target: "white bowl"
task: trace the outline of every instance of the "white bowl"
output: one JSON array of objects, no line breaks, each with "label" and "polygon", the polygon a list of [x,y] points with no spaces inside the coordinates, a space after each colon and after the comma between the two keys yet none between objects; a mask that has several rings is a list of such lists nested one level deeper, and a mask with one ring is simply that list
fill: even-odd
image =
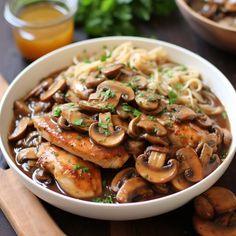
[{"label": "white bowl", "polygon": [[[0,111],[0,132],[1,134],[0,145],[7,162],[14,172],[28,189],[40,198],[53,205],[66,211],[79,215],[92,218],[110,220],[126,220],[143,218],[161,214],[175,209],[185,204],[193,198],[209,188],[220,178],[227,168],[232,160],[236,149],[236,118],[235,120],[236,108],[231,101],[236,101],[236,94],[234,89],[226,78],[220,71],[207,61],[199,56],[183,48],[164,42],[151,39],[132,37],[108,37],[104,38],[94,39],[76,43],[57,50],[42,57],[30,65],[18,75],[8,89],[2,101]],[[29,91],[44,77],[71,64],[73,56],[81,54],[85,48],[89,52],[94,52],[98,51],[105,45],[112,48],[126,41],[131,41],[136,46],[150,49],[161,45],[168,53],[171,59],[176,62],[197,68],[203,76],[204,81],[218,97],[224,105],[229,117],[233,139],[226,160],[212,173],[203,180],[187,189],[162,198],[137,203],[115,204],[106,204],[90,202],[72,198],[63,195],[42,187],[34,182],[21,171],[18,168],[13,161],[11,156],[7,138],[10,125],[13,118],[13,102],[24,95]]]}]

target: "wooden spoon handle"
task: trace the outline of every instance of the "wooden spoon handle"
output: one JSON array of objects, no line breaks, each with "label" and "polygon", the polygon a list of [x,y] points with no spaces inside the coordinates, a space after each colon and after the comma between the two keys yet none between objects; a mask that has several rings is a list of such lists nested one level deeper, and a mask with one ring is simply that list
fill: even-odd
[{"label": "wooden spoon handle", "polygon": [[[14,174],[11,169],[5,170],[0,169],[0,206],[5,215],[8,219],[17,234],[21,236],[40,236],[44,235],[57,236],[65,235],[58,227],[49,215],[45,209],[36,197],[27,189],[23,185]],[[4,78],[0,74],[0,100],[3,94],[7,87],[7,83]]]}]

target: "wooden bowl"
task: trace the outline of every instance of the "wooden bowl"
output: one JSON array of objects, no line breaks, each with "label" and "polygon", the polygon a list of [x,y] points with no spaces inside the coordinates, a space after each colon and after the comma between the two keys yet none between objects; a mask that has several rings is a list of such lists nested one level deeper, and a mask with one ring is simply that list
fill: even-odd
[{"label": "wooden bowl", "polygon": [[195,11],[187,4],[185,0],[176,0],[177,5],[182,14],[186,20],[195,32],[201,37],[210,43],[216,46],[221,49],[234,53],[236,53],[236,28],[235,28],[228,26],[223,26],[218,23],[211,20],[205,17],[204,17]]}]

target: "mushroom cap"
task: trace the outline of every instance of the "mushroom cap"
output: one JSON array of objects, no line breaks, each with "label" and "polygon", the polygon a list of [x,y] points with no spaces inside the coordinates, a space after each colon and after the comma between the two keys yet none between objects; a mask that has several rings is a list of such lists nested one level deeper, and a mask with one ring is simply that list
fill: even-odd
[{"label": "mushroom cap", "polygon": [[203,128],[207,129],[213,126],[214,122],[208,115],[204,114],[198,114],[198,115],[195,120],[195,123],[199,126]]},{"label": "mushroom cap", "polygon": [[170,185],[167,183],[154,183],[156,184],[152,184],[152,187],[154,191],[160,194],[168,194],[170,190]]},{"label": "mushroom cap", "polygon": [[115,63],[117,64],[112,64],[105,66],[101,69],[101,73],[105,75],[105,76],[109,78],[113,78],[117,76],[118,76],[121,71],[121,69],[125,67],[126,66],[122,63]]},{"label": "mushroom cap", "polygon": [[207,198],[205,198],[202,194],[194,199],[194,208],[197,215],[203,219],[210,220],[208,219],[213,219],[214,215],[215,215],[215,211],[212,205]]},{"label": "mushroom cap", "polygon": [[25,148],[21,150],[20,149],[20,153],[19,151],[16,156],[16,160],[20,163],[22,163],[27,160],[36,160],[38,159],[37,154],[36,156],[37,151],[35,147],[31,147],[29,148]]},{"label": "mushroom cap", "polygon": [[117,115],[112,115],[111,117],[113,125],[116,126],[120,127],[124,130],[127,131],[128,127],[128,123],[124,121]]},{"label": "mushroom cap", "polygon": [[199,159],[196,153],[193,148],[187,147],[186,148],[182,148],[180,149],[176,152],[176,156],[177,160],[179,160],[181,165],[183,166],[184,171],[184,175],[187,180],[194,183],[197,182],[198,182],[203,179],[204,175],[203,170],[203,168]]},{"label": "mushroom cap", "polygon": [[89,130],[89,135],[92,140],[98,144],[99,144],[106,147],[114,147],[119,145],[123,140],[125,136],[125,132],[122,128],[115,130],[112,134],[108,135],[103,134],[105,133],[100,133],[99,130],[98,122],[97,122],[90,125]]},{"label": "mushroom cap", "polygon": [[[176,191],[181,191],[193,185],[193,183],[189,182],[185,177],[183,173],[179,170],[179,172],[176,177],[171,180],[171,183],[172,185]],[[180,168],[181,170],[181,166],[180,164]]]},{"label": "mushroom cap", "polygon": [[203,193],[203,196],[207,198],[214,208],[216,213],[218,214],[222,214],[227,212],[231,212],[235,210],[236,210],[236,198],[235,194],[228,189],[222,187],[216,186],[215,186]]},{"label": "mushroom cap", "polygon": [[141,137],[143,138],[149,142],[153,144],[161,145],[166,146],[168,146],[168,141],[167,139],[152,135],[151,135],[147,133],[143,134]]},{"label": "mushroom cap", "polygon": [[16,141],[22,138],[24,135],[28,126],[29,124],[30,126],[31,119],[28,117],[24,117],[20,119],[16,125],[16,126],[12,134],[8,137],[9,141]]},{"label": "mushroom cap", "polygon": [[173,159],[170,159],[165,166],[161,167],[156,167],[152,165],[149,164],[147,160],[147,156],[143,154],[137,158],[135,165],[137,172],[144,178],[150,182],[155,183],[166,183],[171,180],[177,175],[178,171],[179,164],[177,160]]},{"label": "mushroom cap", "polygon": [[197,114],[191,109],[186,106],[174,104],[168,106],[168,110],[173,112],[173,116],[175,120],[180,122],[183,121],[187,121],[195,119],[197,116]]},{"label": "mushroom cap", "polygon": [[135,97],[133,89],[127,86],[126,86],[120,82],[112,80],[106,80],[97,86],[97,91],[101,91],[106,88],[108,89],[109,88],[115,93],[121,93],[122,98],[126,101],[130,101],[134,100]]},{"label": "mushroom cap", "polygon": [[200,156],[200,160],[202,164],[204,173],[204,176],[207,176],[212,172],[220,165],[221,161],[218,155],[217,154],[213,154],[213,148],[211,147],[206,143],[204,143],[201,152]]},{"label": "mushroom cap", "polygon": [[196,215],[194,215],[193,220],[193,224],[196,231],[199,235],[214,236],[232,236],[236,235],[236,226],[235,224],[227,226],[221,225],[216,223],[216,222],[203,219]]},{"label": "mushroom cap", "polygon": [[70,130],[71,128],[71,126],[64,117],[60,116],[57,121],[58,126],[64,130]]},{"label": "mushroom cap", "polygon": [[157,110],[159,105],[159,96],[157,94],[150,91],[139,91],[136,93],[135,100],[138,106],[144,110],[150,111]]},{"label": "mushroom cap", "polygon": [[145,148],[145,141],[140,140],[128,139],[125,144],[126,144],[126,149],[128,153],[134,155],[134,157],[136,157],[144,152]]},{"label": "mushroom cap", "polygon": [[56,92],[60,90],[61,91],[66,87],[66,83],[65,79],[63,79],[60,75],[59,77],[55,79],[53,83],[49,86],[48,90],[41,94],[40,99],[42,101],[47,101],[52,98],[52,97]]},{"label": "mushroom cap", "polygon": [[79,104],[78,103],[80,109],[83,110],[90,112],[97,113],[95,112],[100,112],[113,111],[118,103],[120,101],[116,99],[112,101],[114,102],[112,103],[111,103],[107,101],[102,102],[98,100],[87,101],[83,100],[80,101]]},{"label": "mushroom cap", "polygon": [[167,133],[167,131],[164,126],[163,126],[157,121],[153,121],[148,119],[147,117],[143,118],[143,115],[141,119],[137,124],[137,126],[143,129],[150,134],[152,134],[158,136],[165,136]]},{"label": "mushroom cap", "polygon": [[234,0],[227,0],[229,1],[225,1],[224,7],[226,11],[231,12],[236,12],[236,1]]},{"label": "mushroom cap", "polygon": [[140,117],[136,117],[134,118],[130,121],[128,126],[127,133],[130,137],[134,138],[138,137],[139,133],[139,127],[138,129],[137,124],[140,120]]},{"label": "mushroom cap", "polygon": [[24,101],[18,100],[17,99],[14,103],[14,112],[15,112],[24,116],[27,116],[31,113],[29,108]]},{"label": "mushroom cap", "polygon": [[105,76],[104,76],[100,74],[99,75],[99,71],[94,71],[90,73],[86,79],[85,84],[87,88],[95,88],[102,82],[106,80]]},{"label": "mushroom cap", "polygon": [[69,110],[64,110],[61,112],[61,116],[74,128],[77,130],[82,131],[88,131],[89,128],[91,124],[95,122],[95,120],[89,116],[85,114],[84,114],[79,111],[75,109],[67,109]]},{"label": "mushroom cap", "polygon": [[135,168],[133,167],[129,167],[124,169],[123,169],[116,174],[113,179],[111,183],[111,187],[112,191],[117,192],[118,192],[121,187],[124,183],[126,181],[131,178],[136,177],[138,175]]},{"label": "mushroom cap", "polygon": [[146,181],[140,177],[134,177],[132,178],[127,180],[122,186],[119,190],[116,196],[117,201],[121,203],[125,203],[134,201],[137,197],[140,197],[149,196],[153,194],[153,190],[151,189]]}]

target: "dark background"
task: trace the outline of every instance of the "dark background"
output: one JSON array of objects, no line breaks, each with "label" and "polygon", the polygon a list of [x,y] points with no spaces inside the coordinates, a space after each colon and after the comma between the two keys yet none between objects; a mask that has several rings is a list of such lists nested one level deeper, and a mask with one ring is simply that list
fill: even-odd
[{"label": "dark background", "polygon": [[[85,218],[73,215],[65,212],[47,204],[43,203],[49,213],[54,219],[61,229],[68,235],[78,235],[82,236],[93,235],[101,235],[106,236],[110,235],[115,236],[122,235],[126,236],[139,235],[163,235],[167,236],[190,235],[194,235],[191,222],[192,218],[192,202],[172,212],[159,216],[146,219],[126,222],[114,222],[95,220]],[[138,24],[139,31],[145,36],[149,37],[153,37],[187,48],[203,57],[212,63],[222,71],[236,88],[236,56],[220,50],[210,45],[198,37],[190,28],[178,11],[167,18],[157,18],[146,24]],[[0,72],[10,83],[20,71],[29,64],[22,58],[17,49],[13,40],[10,27],[5,21],[3,17],[3,11],[5,0],[0,0]],[[236,160],[234,160],[228,169],[218,182],[217,184],[223,186],[228,187],[236,193],[236,175],[235,171],[236,167]],[[0,210],[0,236],[10,236],[15,235],[14,231],[5,218]],[[86,34],[82,30],[77,27],[75,35],[75,41],[79,41],[87,38]],[[0,168],[6,168],[5,163],[0,156]]]}]

